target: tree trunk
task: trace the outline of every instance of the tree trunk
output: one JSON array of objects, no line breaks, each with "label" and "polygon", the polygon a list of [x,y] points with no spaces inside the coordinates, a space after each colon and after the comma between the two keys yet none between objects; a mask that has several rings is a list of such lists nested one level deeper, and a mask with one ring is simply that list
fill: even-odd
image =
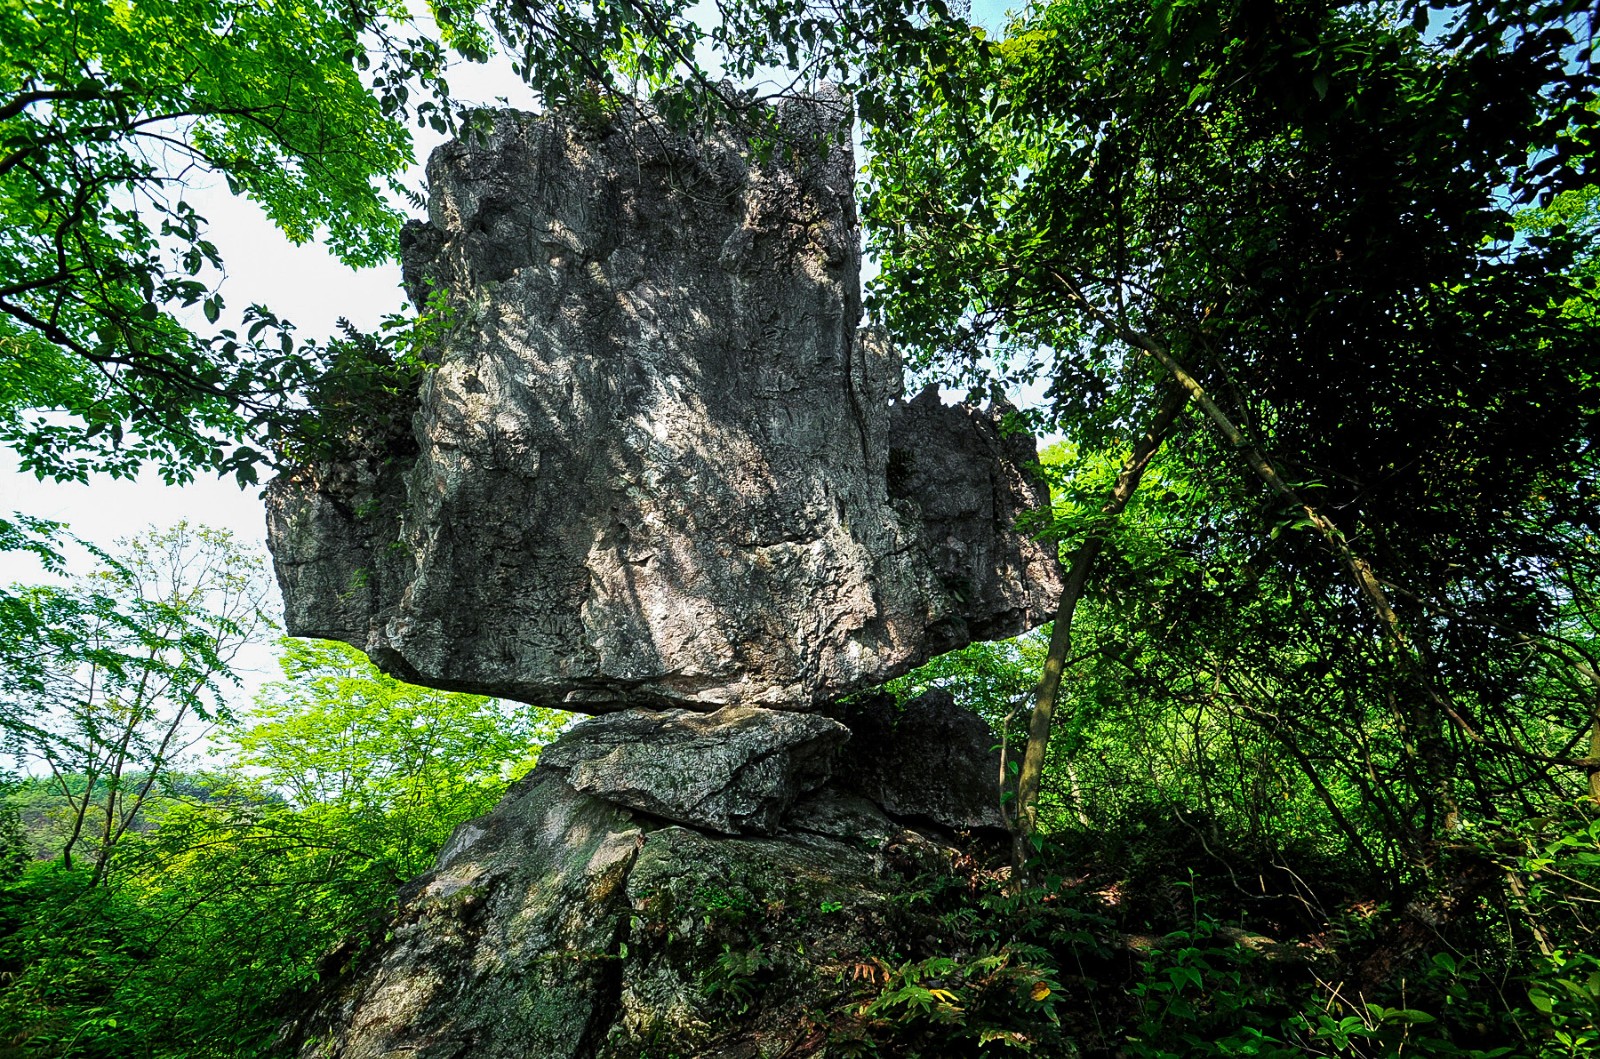
[{"label": "tree trunk", "polygon": [[1110,497],[1100,510],[1102,518],[1073,554],[1054,620],[1054,626],[1042,674],[1035,692],[1035,705],[1030,719],[1029,734],[1018,779],[1016,816],[1013,834],[1013,877],[1019,884],[1026,881],[1026,863],[1037,825],[1037,807],[1046,750],[1065,665],[1071,646],[1071,623],[1093,563],[1103,547],[1107,525],[1124,509],[1154,456],[1188,401],[1190,395],[1184,388],[1171,387],[1163,399],[1148,430],[1140,436],[1120,472]]},{"label": "tree trunk", "polygon": [[1306,524],[1313,528],[1345,569],[1378,618],[1390,656],[1414,677],[1425,701],[1411,710],[1394,710],[1406,755],[1418,764],[1424,778],[1423,785],[1434,797],[1428,806],[1430,822],[1438,809],[1446,831],[1455,828],[1458,816],[1449,770],[1440,746],[1439,720],[1446,717],[1476,742],[1483,738],[1429,681],[1413,646],[1408,642],[1388,592],[1368,562],[1356,555],[1341,530],[1327,516],[1305,501],[1194,378],[1163,345],[1145,334],[1117,324],[1093,308],[1089,309],[1123,341],[1157,360],[1192,398],[1264,484],[1303,514]]}]

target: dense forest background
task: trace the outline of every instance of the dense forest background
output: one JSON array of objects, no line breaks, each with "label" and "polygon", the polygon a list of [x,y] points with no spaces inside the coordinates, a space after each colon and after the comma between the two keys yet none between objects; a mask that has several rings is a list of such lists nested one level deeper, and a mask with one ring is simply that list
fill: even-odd
[{"label": "dense forest background", "polygon": [[[929,952],[885,952],[847,1011],[817,1013],[837,1054],[928,1055],[1590,1056],[1600,1049],[1600,461],[1600,194],[1593,12],[1572,0],[1448,4],[1067,0],[1031,5],[992,35],[943,3],[635,0],[572,4],[471,0],[419,9],[362,0],[23,3],[0,10],[0,437],[32,474],[62,482],[155,469],[174,483],[220,473],[245,483],[346,446],[376,418],[404,416],[440,324],[438,303],[316,339],[224,282],[224,261],[185,192],[205,173],[256,203],[294,240],[320,240],[352,267],[395,255],[414,125],[470,136],[480,113],[450,92],[451,65],[507,54],[542,105],[576,108],[597,123],[647,102],[665,123],[743,122],[787,151],[765,104],[827,80],[844,87],[858,112],[871,316],[905,348],[918,375],[979,396],[1024,384],[1045,395],[1017,424],[1061,438],[1042,458],[1056,499],[1029,527],[1059,542],[1070,576],[1053,626],[1010,643],[971,646],[893,683],[897,697],[943,686],[1005,733],[1016,843],[915,894],[946,926]],[[336,644],[283,642],[282,675],[249,703],[230,691],[237,651],[272,634],[262,561],[219,532],[182,523],[103,549],[75,543],[68,528],[17,513],[0,521],[0,549],[37,556],[49,578],[0,590],[0,737],[8,766],[0,839],[0,1054],[29,1057],[270,1055],[280,1017],[338,947],[362,936],[459,822],[486,810],[563,722],[557,714],[399,685]]]}]

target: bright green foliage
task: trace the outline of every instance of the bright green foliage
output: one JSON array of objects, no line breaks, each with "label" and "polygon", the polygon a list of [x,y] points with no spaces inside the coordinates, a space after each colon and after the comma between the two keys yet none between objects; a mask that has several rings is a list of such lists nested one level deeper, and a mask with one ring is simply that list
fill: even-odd
[{"label": "bright green foliage", "polygon": [[242,550],[227,532],[181,523],[169,530],[154,530],[120,543],[117,556],[100,552],[101,568],[66,585],[15,587],[7,593],[27,620],[5,650],[7,666],[0,680],[0,746],[12,759],[44,774],[69,807],[56,851],[69,870],[81,849],[92,852],[97,880],[118,841],[141,824],[141,809],[164,770],[225,712],[222,688],[234,679],[229,667],[238,651],[266,625],[261,558]]},{"label": "bright green foliage", "polygon": [[545,102],[603,115],[648,99],[663,118],[677,126],[704,128],[729,117],[773,131],[762,105],[804,93],[824,81],[847,87],[867,82],[874,47],[898,47],[921,36],[927,19],[949,17],[944,0],[858,5],[781,0],[703,4],[679,0],[619,0],[534,7],[516,0],[471,0],[435,7],[454,32],[484,43],[496,38],[522,78]]},{"label": "bright green foliage", "polygon": [[889,683],[884,689],[903,702],[935,687],[948,691],[967,707],[981,713],[996,724],[1009,713],[1022,707],[1031,691],[1044,650],[1043,639],[1037,634],[1031,634],[1009,641],[979,642],[935,658],[912,672]]},{"label": "bright green foliage", "polygon": [[[391,252],[394,217],[377,193],[403,160],[407,84],[431,85],[444,46],[479,55],[499,36],[535,90],[603,121],[641,93],[689,124],[748,108],[756,95],[695,70],[694,48],[711,43],[740,77],[776,61],[852,82],[872,153],[866,219],[884,268],[874,305],[931,375],[1048,383],[1059,430],[1054,534],[1068,550],[1095,533],[1105,542],[1080,608],[1047,769],[1039,887],[1018,892],[985,868],[960,887],[920,895],[939,922],[896,951],[848,970],[849,1008],[817,1012],[829,1046],[848,1054],[1254,1055],[1579,1057],[1594,1052],[1600,980],[1593,910],[1600,868],[1593,804],[1572,801],[1599,763],[1600,555],[1595,71],[1583,4],[1480,1],[1460,6],[1064,0],[1032,6],[993,41],[942,6],[728,4],[703,28],[676,2],[535,7],[496,0],[437,9],[441,39],[408,56],[385,36],[395,10],[185,2],[3,10],[0,97],[0,427],[36,471],[79,478],[95,458],[122,474],[151,459],[176,478],[209,464],[249,473],[253,450],[224,451],[250,428],[293,459],[366,438],[377,457],[402,454],[408,400],[444,317],[308,348],[264,308],[248,312],[245,333],[195,338],[196,314],[220,322],[216,256],[180,191],[186,163],[224,175],[297,238],[321,229],[352,264]],[[373,672],[347,647],[288,645],[285,674],[227,746],[250,773],[147,785],[103,877],[35,864],[0,899],[0,1037],[33,1055],[251,1055],[267,1044],[276,1000],[316,978],[316,957],[386,906],[397,883],[424,868],[455,822],[486,808],[552,723],[483,700],[411,689]],[[13,739],[67,745],[38,695],[89,668],[111,675],[114,694],[145,672],[183,687],[211,662],[162,608],[125,608],[105,585],[0,592],[0,638]],[[1389,639],[1296,507],[1266,491],[1199,417],[1182,422],[1114,526],[1098,511],[1162,384],[1149,338],[1180,360],[1299,494],[1334,519],[1393,594],[1400,637]],[[959,651],[896,683],[903,695],[937,683],[1012,729],[1044,652],[1039,637]],[[773,976],[784,938],[731,931],[751,910],[713,894],[705,900],[703,989],[737,1014]],[[66,806],[109,805],[110,770],[55,754]],[[54,527],[21,519],[0,523],[0,547],[56,554]],[[274,403],[316,374],[315,418]],[[356,74],[371,39],[389,67],[366,89]],[[162,771],[118,766],[120,790]],[[1,818],[0,851],[19,846]]]},{"label": "bright green foliage", "polygon": [[[1560,193],[1547,207],[1521,211],[1513,218],[1516,232],[1546,237],[1558,230],[1574,236],[1586,246],[1592,247],[1600,243],[1600,183]],[[1584,291],[1567,298],[1554,307],[1562,316],[1574,318],[1590,328],[1596,326],[1597,300],[1589,294],[1600,287],[1600,257],[1592,253],[1580,258],[1574,270]],[[1593,385],[1594,379],[1590,378],[1572,380],[1578,384]]]},{"label": "bright green foliage", "polygon": [[[76,817],[86,799],[91,807],[102,807],[112,801],[113,787],[144,794],[136,809],[123,805],[130,833],[147,836],[175,806],[230,800],[243,795],[227,775],[202,773],[169,767],[155,774],[133,770],[118,779],[103,775],[93,778],[76,772],[60,778],[34,775],[9,784],[3,799],[8,811],[15,811],[22,834],[24,861],[57,859],[74,828]],[[260,792],[267,801],[283,802],[274,792]],[[98,844],[98,836],[91,836],[84,846],[91,849]]]},{"label": "bright green foliage", "polygon": [[[301,813],[328,820],[333,828],[373,829],[397,882],[420,872],[435,855],[457,819],[488,810],[509,782],[533,767],[539,749],[566,720],[566,715],[482,697],[437,691],[403,683],[378,671],[355,649],[336,642],[288,639],[281,643],[284,680],[265,687],[248,722],[227,734],[229,762],[258,776],[265,787],[283,792]],[[377,853],[380,847],[367,842],[368,852]]]},{"label": "bright green foliage", "polygon": [[[1292,527],[1278,512],[1256,505],[1234,478],[1188,470],[1193,449],[1164,456],[1115,530],[1079,617],[1076,660],[1069,673],[1054,784],[1055,803],[1113,833],[1170,804],[1188,815],[1195,833],[1234,852],[1316,848],[1366,872],[1405,872],[1429,848],[1432,792],[1424,785],[1395,709],[1396,675],[1391,661],[1362,627],[1355,604],[1272,559],[1275,540]],[[1455,670],[1454,707],[1473,716],[1496,716],[1521,746],[1554,757],[1586,743],[1592,730],[1593,688],[1583,667],[1555,652],[1526,651],[1474,658],[1472,671]],[[1583,771],[1538,769],[1514,750],[1452,743],[1450,774],[1461,790],[1455,827],[1469,821],[1513,821],[1543,815],[1583,791]],[[1595,642],[1586,579],[1561,572],[1572,596],[1549,627],[1580,660]]]},{"label": "bright green foliage", "polygon": [[[1493,28],[1451,38],[1452,51],[1414,31],[1399,7],[1358,14],[1312,3],[1259,12],[1249,6],[1065,2],[1034,7],[997,43],[955,24],[924,65],[886,76],[877,91],[868,213],[885,265],[876,303],[897,331],[944,371],[981,367],[995,341],[1012,352],[1014,372],[1048,377],[1075,442],[1100,449],[1155,392],[1124,331],[1147,332],[1168,345],[1297,482],[1319,485],[1387,576],[1425,592],[1444,591],[1448,564],[1492,552],[1496,533],[1538,546],[1508,512],[1555,483],[1553,467],[1571,467],[1592,418],[1591,403],[1596,337],[1549,307],[1594,298],[1573,260],[1591,249],[1579,227],[1514,240],[1508,191],[1535,194],[1548,180],[1580,181],[1594,112],[1572,102],[1562,82],[1562,5],[1534,13],[1550,27],[1512,32],[1515,4],[1478,12]],[[1543,176],[1522,168],[1548,138],[1548,123],[1572,126],[1562,164]],[[1570,519],[1587,513],[1567,484],[1545,500]],[[1593,87],[1586,65],[1573,78]]]},{"label": "bright green foliage", "polygon": [[[424,363],[405,354],[405,326],[323,342],[298,340],[293,325],[258,303],[247,305],[240,326],[224,327],[223,262],[186,192],[201,182],[219,183],[257,203],[293,241],[321,238],[346,263],[360,268],[394,256],[400,216],[390,196],[416,198],[394,182],[412,160],[407,120],[441,131],[471,131],[475,112],[452,98],[444,76],[451,53],[482,62],[498,41],[539,101],[605,117],[646,97],[675,125],[703,125],[731,113],[772,128],[761,99],[790,94],[796,86],[738,89],[722,75],[749,79],[778,61],[805,68],[800,82],[857,77],[855,49],[867,40],[915,36],[924,7],[919,3],[837,11],[829,5],[731,4],[708,10],[678,0],[538,5],[506,0],[427,4],[427,21],[395,0],[115,0],[85,4],[15,0],[0,12],[0,327],[0,438],[39,476],[83,480],[93,470],[128,476],[148,462],[178,482],[205,468],[254,482],[261,462],[299,459],[349,438],[310,408],[347,414],[375,394],[408,396]],[[708,46],[721,52],[713,65],[696,52]]]},{"label": "bright green foliage", "polygon": [[0,1036],[24,1042],[28,1054],[60,1056],[251,1056],[269,1050],[283,999],[316,982],[332,949],[348,940],[338,959],[353,956],[402,883],[427,869],[455,824],[490,809],[509,780],[527,769],[562,718],[554,714],[405,685],[378,673],[348,646],[310,641],[284,641],[284,680],[264,689],[256,711],[230,725],[225,742],[230,771],[201,776],[170,775],[146,807],[149,827],[124,835],[116,861],[100,886],[54,862],[35,865],[0,898],[0,967],[15,977],[0,1003]]},{"label": "bright green foliage", "polygon": [[[1396,657],[1379,660],[1405,702],[1398,722],[1415,792],[1429,800],[1423,834],[1451,820],[1446,717],[1479,743],[1495,716],[1471,720],[1449,705],[1455,662],[1481,663],[1484,619],[1527,633],[1538,631],[1540,592],[1516,557],[1549,552],[1552,540],[1517,517],[1536,495],[1579,523],[1591,513],[1553,468],[1580,464],[1593,403],[1567,381],[1594,371],[1597,337],[1547,307],[1584,289],[1570,269],[1583,246],[1563,237],[1512,243],[1505,183],[1538,184],[1519,168],[1551,127],[1590,116],[1558,82],[1568,30],[1514,28],[1519,12],[1496,9],[1486,34],[1473,11],[1449,50],[1429,42],[1393,8],[1350,12],[1315,3],[1280,6],[1057,2],[1030,9],[998,44],[956,22],[910,71],[889,70],[872,97],[873,192],[867,205],[885,261],[879,304],[890,324],[942,371],[968,377],[998,359],[1004,375],[1049,378],[1060,422],[1084,454],[1122,451],[1119,434],[1140,429],[1173,378],[1217,398],[1206,409],[1261,479],[1244,494],[1290,531],[1252,547],[1253,521],[1238,525],[1232,552],[1292,565],[1305,582],[1369,609]],[[1435,622],[1371,596],[1380,580],[1427,605],[1460,590],[1482,613]],[[1212,477],[1246,466],[1204,442],[1194,448]],[[1495,741],[1526,755],[1550,751],[1496,735]],[[1464,133],[1438,115],[1479,114]],[[1499,636],[1500,662],[1522,646]],[[1505,77],[1485,79],[1484,63],[1501,64]],[[1046,684],[1037,720],[1050,717]],[[1519,121],[1488,120],[1511,108]]]},{"label": "bright green foliage", "polygon": [[[220,321],[222,263],[185,191],[202,180],[220,181],[253,201],[296,243],[319,236],[348,265],[371,265],[394,254],[401,216],[385,198],[410,160],[408,84],[417,82],[443,100],[442,48],[428,39],[398,40],[407,23],[403,8],[382,1],[281,3],[270,0],[150,0],[83,3],[19,0],[0,10],[0,274],[0,439],[20,453],[24,467],[44,476],[82,480],[93,469],[126,476],[148,461],[177,481],[207,467],[251,481],[260,452],[237,444],[249,431],[274,434],[290,409],[289,394],[317,376],[322,350],[296,347],[291,326],[259,306],[244,313],[247,333],[196,330]],[[414,107],[418,117],[444,125],[441,101]]]},{"label": "bright green foliage", "polygon": [[[45,665],[51,653],[40,648],[51,628],[64,620],[66,612],[76,608],[56,595],[35,592],[23,586],[0,586],[0,695],[10,698],[23,693],[33,694],[42,687]],[[66,565],[61,550],[65,540],[70,539],[63,525],[14,513],[10,519],[0,518],[0,553],[17,552],[31,554],[52,574],[60,574]],[[68,637],[59,647],[72,645]]]}]

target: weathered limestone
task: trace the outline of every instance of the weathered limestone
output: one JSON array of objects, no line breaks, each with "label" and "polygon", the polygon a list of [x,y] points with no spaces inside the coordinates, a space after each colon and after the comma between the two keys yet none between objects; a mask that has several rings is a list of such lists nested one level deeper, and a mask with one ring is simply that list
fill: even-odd
[{"label": "weathered limestone", "polygon": [[[898,354],[860,332],[859,255],[850,149],[778,151],[784,162],[760,165],[730,132],[687,138],[640,121],[611,127],[505,111],[483,141],[446,144],[430,160],[431,221],[406,230],[404,270],[414,301],[442,288],[455,316],[414,414],[414,437],[388,445],[389,457],[310,466],[269,489],[269,532],[291,633],[346,640],[403,679],[598,714],[640,705],[711,711],[730,704],[809,710],[903,672],[933,654],[979,639],[1013,635],[1047,620],[1060,583],[1053,552],[1013,530],[1015,515],[1044,501],[1044,488],[1020,469],[1034,456],[1031,439],[1002,437],[995,417],[970,407],[943,407],[932,394],[902,404]],[[825,100],[790,111],[790,125],[838,123]]]},{"label": "weathered limestone", "polygon": [[403,888],[398,915],[386,925],[388,938],[365,953],[354,972],[329,984],[317,1006],[285,1029],[303,1056],[373,1059],[402,1055],[442,1059],[524,1059],[528,1056],[590,1056],[611,1031],[612,1005],[599,999],[616,993],[618,945],[627,933],[631,908],[625,885],[646,834],[626,812],[603,801],[576,794],[551,771],[538,769],[516,785],[490,814],[458,827],[432,871]]},{"label": "weathered limestone", "polygon": [[783,816],[798,797],[821,785],[831,772],[834,758],[851,735],[846,726],[825,717],[732,706],[707,714],[683,710],[631,710],[584,721],[542,754],[541,765],[561,771],[572,789],[667,820],[725,834],[769,834],[776,831]]},{"label": "weathered limestone", "polygon": [[[858,761],[889,749],[873,743],[853,757],[841,752],[847,729],[822,716],[739,708],[712,713],[630,710],[576,724],[545,750],[537,768],[513,787],[491,814],[459,826],[431,871],[403,889],[398,914],[343,966],[328,966],[319,992],[285,1029],[285,1043],[303,1059],[495,1059],[808,1054],[832,1035],[857,1029],[853,1013],[880,985],[858,971],[875,957],[949,945],[936,915],[904,897],[907,889],[950,869],[956,857],[937,829],[917,830],[950,808],[939,775],[903,775],[892,758],[874,772],[872,783],[900,793],[897,812],[852,792]],[[939,731],[968,726],[985,733],[967,743],[993,744],[980,719],[958,724],[946,696],[909,704],[899,727],[934,716]],[[885,735],[885,704],[877,705],[867,738]],[[716,743],[742,746],[716,760]],[[754,822],[764,834],[729,834]],[[934,792],[931,803],[916,802],[915,790]]]}]

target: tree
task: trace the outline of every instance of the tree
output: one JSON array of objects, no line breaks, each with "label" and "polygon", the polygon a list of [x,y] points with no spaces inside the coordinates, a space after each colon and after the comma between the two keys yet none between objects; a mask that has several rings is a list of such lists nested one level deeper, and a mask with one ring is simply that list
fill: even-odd
[{"label": "tree", "polygon": [[230,667],[239,650],[267,626],[261,559],[242,550],[227,532],[181,523],[168,530],[154,530],[122,542],[119,556],[101,554],[102,567],[68,585],[13,589],[10,597],[26,602],[32,614],[51,618],[27,640],[11,644],[7,654],[33,656],[27,666],[8,667],[0,707],[0,729],[5,751],[20,763],[45,770],[71,809],[59,855],[69,871],[80,845],[92,849],[94,882],[104,880],[114,849],[140,821],[143,808],[167,770],[227,713],[222,686],[235,679]]},{"label": "tree", "polygon": [[67,1058],[148,1054],[226,1057],[271,1054],[286,997],[312,985],[338,959],[350,957],[394,903],[398,886],[428,868],[453,827],[490,809],[565,718],[555,713],[402,684],[378,672],[354,649],[334,643],[286,639],[280,656],[283,678],[263,688],[256,709],[227,721],[214,740],[224,767],[203,773],[166,773],[146,802],[147,827],[129,831],[99,884],[57,862],[38,862],[0,894],[0,965],[9,981],[0,999],[0,1036]]},{"label": "tree", "polygon": [[[736,115],[763,124],[766,99],[795,94],[822,77],[851,81],[862,42],[915,35],[923,6],[737,3],[708,10],[676,0],[542,6],[514,0],[430,4],[424,21],[387,0],[317,0],[296,4],[219,0],[78,4],[27,0],[0,13],[0,255],[0,436],[38,476],[82,480],[93,470],[128,476],[147,463],[179,482],[205,468],[254,482],[259,464],[304,459],[307,443],[337,442],[342,430],[323,424],[314,409],[359,409],[368,394],[415,388],[419,367],[398,313],[380,333],[300,342],[292,324],[261,304],[249,303],[236,326],[222,327],[224,264],[187,192],[215,180],[258,204],[293,241],[322,236],[340,260],[359,268],[394,256],[401,219],[399,175],[413,160],[408,121],[442,131],[471,131],[476,110],[452,97],[445,75],[453,55],[481,63],[498,42],[541,104],[614,107],[650,99],[669,122],[690,126]],[[725,80],[753,81],[784,65],[797,71],[793,82],[764,91]],[[719,52],[714,65],[698,58],[707,46]]]},{"label": "tree", "polygon": [[[408,116],[443,128],[454,119],[443,74],[447,50],[386,3],[320,1],[296,4],[217,0],[77,4],[27,0],[0,12],[0,238],[0,440],[19,452],[24,468],[43,476],[83,481],[92,469],[124,476],[151,462],[175,482],[206,468],[253,481],[262,443],[293,429],[296,393],[318,377],[332,353],[316,343],[296,346],[292,325],[258,304],[243,313],[244,330],[204,330],[221,320],[223,263],[187,193],[210,179],[255,202],[292,239],[301,243],[321,233],[338,258],[358,268],[393,256],[402,217],[387,198],[411,158]],[[470,34],[451,38],[472,56],[482,56]],[[412,104],[412,87],[433,97]]]},{"label": "tree", "polygon": [[[42,650],[50,628],[64,620],[65,614],[76,608],[61,596],[35,592],[14,586],[0,586],[0,693],[11,699],[41,690],[48,655]],[[14,514],[10,519],[0,518],[0,552],[23,552],[33,555],[51,575],[64,573],[63,545],[70,536],[62,524]]]},{"label": "tree", "polygon": [[507,782],[533,767],[540,746],[565,723],[566,714],[405,684],[376,670],[359,650],[336,642],[286,639],[280,643],[283,680],[264,687],[248,719],[227,729],[227,746],[234,767],[250,770],[266,787],[282,791],[302,814],[325,817],[331,829],[365,837],[351,839],[371,857],[382,856],[396,885],[425,868],[458,820],[489,810]]},{"label": "tree", "polygon": [[[1423,835],[1436,835],[1461,816],[1454,788],[1464,778],[1493,800],[1472,772],[1495,755],[1598,774],[1564,736],[1527,734],[1504,708],[1513,656],[1530,642],[1578,677],[1594,668],[1581,644],[1548,622],[1556,600],[1541,570],[1586,564],[1574,533],[1596,517],[1590,502],[1594,368],[1592,230],[1575,223],[1523,224],[1517,211],[1533,204],[1568,209],[1594,176],[1597,83],[1585,4],[1479,0],[1448,8],[1413,2],[1355,8],[1312,0],[1282,4],[1065,0],[1033,6],[994,42],[942,5],[722,5],[709,29],[686,27],[680,6],[622,5],[577,35],[586,92],[655,91],[666,106],[746,113],[760,93],[712,83],[690,52],[710,43],[737,77],[771,66],[836,77],[854,92],[871,155],[865,220],[884,267],[872,305],[927,370],[964,383],[1048,378],[1061,418],[1084,452],[1110,452],[1125,468],[1096,518],[1073,529],[1074,569],[1033,715],[1039,729],[1022,784],[1026,828],[1074,610],[1112,520],[1165,440],[1182,435],[1205,458],[1239,462],[1256,483],[1262,561],[1286,561],[1348,606],[1339,613],[1349,636],[1378,633],[1388,645],[1374,668],[1391,692]],[[481,7],[505,40],[521,40],[524,71],[554,99],[563,92],[557,25],[526,7]],[[1600,733],[1600,717],[1563,707],[1563,727]],[[1198,424],[1217,432],[1221,451],[1191,440]]]},{"label": "tree", "polygon": [[[1549,623],[1555,595],[1547,570],[1588,560],[1570,531],[1596,519],[1591,501],[1596,331],[1577,306],[1595,299],[1582,267],[1594,244],[1569,226],[1518,236],[1514,208],[1580,186],[1593,169],[1595,75],[1578,5],[1470,4],[1449,14],[1442,32],[1429,33],[1421,5],[1350,9],[1321,4],[1054,3],[1032,8],[996,42],[958,22],[942,23],[920,66],[885,69],[864,107],[871,121],[868,216],[884,266],[874,305],[927,363],[961,376],[996,357],[1013,372],[1048,375],[1065,425],[1082,447],[1131,453],[1173,385],[1185,391],[1201,418],[1181,421],[1186,438],[1207,421],[1219,440],[1186,447],[1251,474],[1260,515],[1242,525],[1259,560],[1284,562],[1345,605],[1340,621],[1351,637],[1379,635],[1387,645],[1374,664],[1390,696],[1419,813],[1417,856],[1461,815],[1457,787],[1485,756],[1586,769],[1561,738],[1524,732],[1504,708],[1513,656],[1532,643],[1582,661]],[[1568,734],[1591,722],[1568,712]]]}]

